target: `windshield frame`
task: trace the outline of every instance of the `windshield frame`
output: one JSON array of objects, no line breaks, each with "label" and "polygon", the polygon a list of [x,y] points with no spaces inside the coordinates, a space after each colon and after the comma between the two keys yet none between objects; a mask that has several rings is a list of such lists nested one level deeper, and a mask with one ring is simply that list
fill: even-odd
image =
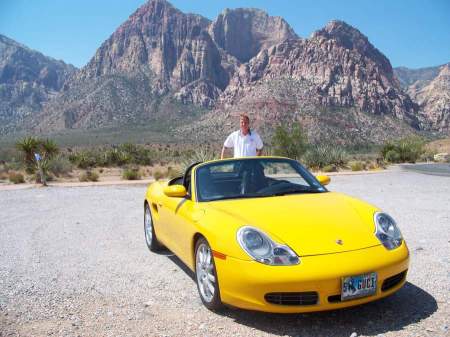
[{"label": "windshield frame", "polygon": [[199,182],[198,175],[199,169],[208,166],[214,166],[220,164],[222,164],[245,161],[286,162],[290,164],[299,175],[301,177],[311,186],[316,186],[318,190],[309,192],[288,193],[284,195],[319,193],[329,192],[317,179],[313,174],[297,161],[289,158],[279,157],[249,157],[245,158],[231,158],[223,160],[217,160],[199,164],[195,166],[195,170],[191,172],[195,187],[195,202],[208,202],[232,200],[246,199],[268,197],[277,197],[282,195],[260,195],[256,196],[242,195],[241,197],[233,196],[228,198],[212,199],[202,199],[198,192],[199,190]]}]

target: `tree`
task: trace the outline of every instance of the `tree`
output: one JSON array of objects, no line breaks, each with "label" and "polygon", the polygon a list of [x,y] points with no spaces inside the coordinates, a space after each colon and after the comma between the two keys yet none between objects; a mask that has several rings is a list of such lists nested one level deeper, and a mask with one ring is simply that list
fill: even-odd
[{"label": "tree", "polygon": [[[49,162],[59,153],[59,149],[57,145],[53,140],[49,139],[43,140],[39,138],[31,136],[28,136],[21,140],[16,143],[16,148],[23,153],[24,157],[24,162],[27,174],[32,174],[39,170],[39,176],[36,177],[36,182],[40,182],[46,186],[46,177],[48,177],[48,172]],[[41,159],[38,162],[35,157],[35,153],[38,153]]]},{"label": "tree", "polygon": [[300,158],[306,151],[307,147],[307,137],[299,123],[294,123],[290,129],[287,129],[282,126],[277,126],[275,130],[274,134],[272,138],[272,144],[274,148],[274,154],[280,156],[284,156],[289,158],[296,159]]}]

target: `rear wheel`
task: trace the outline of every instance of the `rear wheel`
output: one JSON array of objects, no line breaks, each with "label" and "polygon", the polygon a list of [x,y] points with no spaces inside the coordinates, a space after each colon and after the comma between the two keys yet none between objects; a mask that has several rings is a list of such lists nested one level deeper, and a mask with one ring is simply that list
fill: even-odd
[{"label": "rear wheel", "polygon": [[145,204],[144,213],[144,225],[145,239],[147,246],[148,247],[150,251],[154,252],[158,251],[162,249],[162,246],[157,239],[153,224],[153,219],[151,213],[150,208],[148,204]]},{"label": "rear wheel", "polygon": [[216,270],[212,251],[208,243],[204,238],[200,238],[196,243],[195,252],[196,269],[195,270],[197,287],[203,304],[209,309],[215,311],[224,307],[220,299],[220,294]]}]

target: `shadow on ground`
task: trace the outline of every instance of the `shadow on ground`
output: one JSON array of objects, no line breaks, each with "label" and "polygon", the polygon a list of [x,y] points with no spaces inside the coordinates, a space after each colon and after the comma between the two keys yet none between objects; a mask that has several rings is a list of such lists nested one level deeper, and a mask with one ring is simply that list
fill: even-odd
[{"label": "shadow on ground", "polygon": [[[303,314],[272,314],[228,308],[217,314],[231,318],[237,323],[275,335],[286,336],[350,336],[354,331],[359,335],[376,335],[394,331],[399,331],[407,326],[418,322],[432,315],[437,309],[437,303],[432,295],[408,281],[398,292],[387,298],[374,302],[350,308],[324,312]],[[194,273],[175,256],[166,250],[165,255],[178,266],[194,281],[195,277]]]}]

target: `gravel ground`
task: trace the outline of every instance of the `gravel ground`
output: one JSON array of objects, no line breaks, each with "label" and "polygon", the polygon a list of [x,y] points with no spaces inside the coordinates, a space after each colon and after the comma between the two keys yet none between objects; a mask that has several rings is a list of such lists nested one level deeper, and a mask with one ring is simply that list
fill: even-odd
[{"label": "gravel ground", "polygon": [[169,251],[158,254],[151,254],[145,246],[142,227],[144,186],[65,187],[41,188],[12,191],[0,191],[0,336],[353,336],[450,336],[450,178],[407,172],[395,171],[379,174],[332,177],[330,189],[347,193],[378,205],[396,218],[409,245],[411,253],[411,265],[407,284],[396,294],[380,301],[349,309],[321,313],[297,315],[276,315],[229,309],[219,314],[213,313],[202,307],[192,275]]}]

